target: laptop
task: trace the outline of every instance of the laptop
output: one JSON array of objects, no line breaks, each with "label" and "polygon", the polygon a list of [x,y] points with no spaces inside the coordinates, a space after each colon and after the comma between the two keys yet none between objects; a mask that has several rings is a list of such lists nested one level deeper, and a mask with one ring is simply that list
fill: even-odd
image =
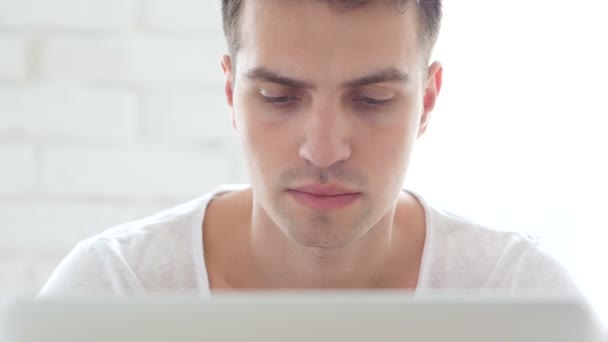
[{"label": "laptop", "polygon": [[443,294],[415,295],[393,292],[288,292],[284,293],[260,293],[218,294],[209,298],[193,297],[135,297],[131,298],[105,297],[34,299],[11,299],[2,304],[0,326],[0,341],[19,342],[59,341],[66,342],[122,342],[143,341],[150,342],[173,341],[186,342],[203,341],[226,342],[230,341],[299,342],[323,341],[376,342],[408,341],[427,342],[461,341],[472,342],[590,342],[591,318],[586,306],[575,297],[552,296],[504,297],[488,295]]}]

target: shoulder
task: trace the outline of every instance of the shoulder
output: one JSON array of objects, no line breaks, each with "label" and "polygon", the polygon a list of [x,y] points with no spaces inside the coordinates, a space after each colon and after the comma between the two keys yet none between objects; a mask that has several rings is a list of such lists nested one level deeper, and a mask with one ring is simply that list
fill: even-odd
[{"label": "shoulder", "polygon": [[572,277],[567,270],[557,259],[544,249],[540,239],[531,235],[520,233],[494,230],[449,212],[437,209],[429,208],[429,221],[431,225],[432,244],[429,258],[431,259],[435,272],[442,272],[442,284],[453,283],[469,288],[482,288],[507,290],[511,292],[523,290],[551,290],[569,292],[579,292]]},{"label": "shoulder", "polygon": [[539,247],[541,242],[539,237],[533,235],[515,232],[495,230],[463,217],[450,212],[434,208],[429,208],[429,223],[432,227],[432,233],[436,243],[443,245],[453,251],[462,251],[466,257],[468,250],[471,254],[488,256],[493,255],[499,256],[510,255],[520,255],[525,252],[532,250]]},{"label": "shoulder", "polygon": [[[54,295],[105,292],[116,294],[134,294],[152,289],[163,284],[159,284],[171,274],[163,274],[160,280],[161,273],[168,269],[183,273],[185,268],[194,269],[187,264],[189,258],[191,265],[193,241],[197,238],[196,234],[201,235],[202,223],[206,205],[217,192],[210,192],[198,198],[148,217],[113,227],[78,243],[61,262],[42,289],[39,295]],[[178,267],[170,267],[178,262]]]},{"label": "shoulder", "polygon": [[220,185],[205,195],[152,216],[117,226],[80,242],[73,249],[60,263],[40,292],[40,296],[68,294],[91,293],[133,294],[155,292],[178,292],[195,291],[206,286],[202,244],[202,225],[208,203],[217,195],[238,190],[248,185],[229,185]]},{"label": "shoulder", "polygon": [[139,290],[135,278],[128,276],[129,270],[120,253],[112,240],[100,237],[79,242],[61,262],[39,293],[40,296],[57,295],[75,295],[104,293],[110,291],[121,294],[131,293]]},{"label": "shoulder", "polygon": [[167,248],[186,239],[190,240],[194,226],[202,222],[206,206],[211,196],[207,194],[203,196],[186,203],[164,210],[154,215],[110,228],[99,234],[81,242],[84,245],[108,245],[128,258],[133,254],[138,254],[142,252],[154,252],[159,250],[161,242],[165,247],[161,249],[166,253],[170,252]]}]

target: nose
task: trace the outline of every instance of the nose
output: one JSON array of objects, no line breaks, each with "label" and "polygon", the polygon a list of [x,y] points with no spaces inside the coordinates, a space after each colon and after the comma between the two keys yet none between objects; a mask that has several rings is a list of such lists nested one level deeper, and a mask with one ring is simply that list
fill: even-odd
[{"label": "nose", "polygon": [[348,118],[341,114],[338,109],[324,108],[318,108],[310,113],[306,114],[307,120],[303,126],[304,132],[304,138],[299,149],[299,156],[319,168],[327,168],[339,162],[347,160],[351,157],[350,130]]}]

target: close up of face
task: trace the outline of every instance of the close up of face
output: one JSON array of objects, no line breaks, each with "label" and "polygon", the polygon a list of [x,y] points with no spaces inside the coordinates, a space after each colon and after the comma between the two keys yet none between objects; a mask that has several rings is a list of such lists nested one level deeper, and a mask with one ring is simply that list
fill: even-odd
[{"label": "close up of face", "polygon": [[254,196],[254,214],[276,225],[292,240],[303,246],[323,248],[341,248],[364,236],[378,221],[390,220],[405,177],[414,142],[424,131],[441,82],[441,67],[436,63],[427,68],[426,56],[420,45],[415,3],[401,11],[383,1],[376,1],[357,8],[345,8],[322,1],[299,1],[268,0],[264,1],[245,1],[240,16],[241,45],[234,61],[226,55],[223,60],[228,101],[232,108],[234,125],[242,142]]}]

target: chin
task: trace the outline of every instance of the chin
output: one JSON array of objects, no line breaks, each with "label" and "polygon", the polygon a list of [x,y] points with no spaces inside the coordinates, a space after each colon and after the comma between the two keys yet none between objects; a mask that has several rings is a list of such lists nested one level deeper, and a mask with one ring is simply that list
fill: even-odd
[{"label": "chin", "polygon": [[344,224],[336,224],[329,226],[317,225],[313,224],[308,227],[292,227],[287,233],[290,239],[300,245],[307,248],[313,248],[327,250],[344,248],[352,244],[362,235],[363,235],[360,229],[353,229],[346,231],[337,231],[335,227],[345,228]]}]

